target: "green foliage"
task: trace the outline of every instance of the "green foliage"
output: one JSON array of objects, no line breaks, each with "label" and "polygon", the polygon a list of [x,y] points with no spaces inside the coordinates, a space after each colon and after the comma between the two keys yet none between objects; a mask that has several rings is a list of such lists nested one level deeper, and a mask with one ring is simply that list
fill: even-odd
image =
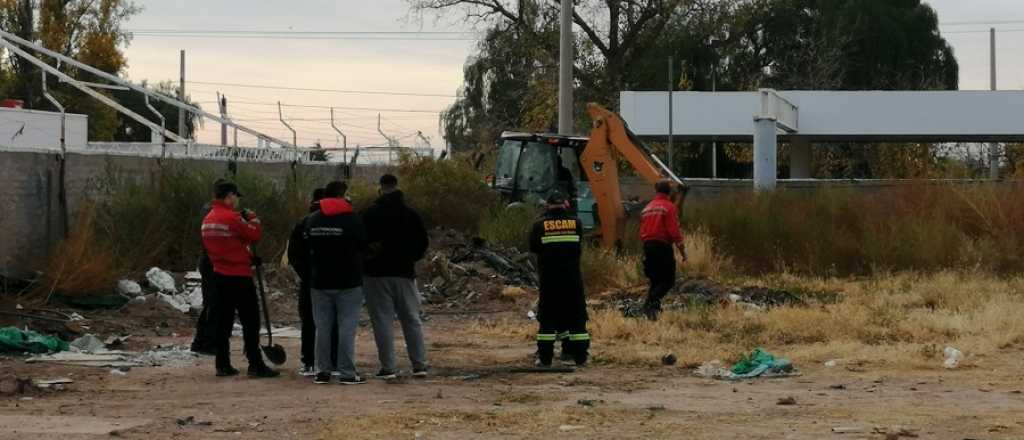
[{"label": "green foliage", "polygon": [[706,228],[713,237],[716,251],[730,257],[742,269],[758,272],[785,270],[821,275],[863,274],[891,270],[938,270],[947,268],[970,267],[1004,273],[1017,272],[1024,268],[1024,190],[1016,186],[963,186],[923,185],[874,190],[824,189],[809,193],[793,191],[723,196],[689,209],[685,216],[690,225]]},{"label": "green foliage", "polygon": [[498,202],[498,196],[485,183],[482,177],[467,164],[457,161],[406,157],[397,171],[401,186],[406,195],[409,205],[420,213],[428,227],[443,226],[475,234],[490,208]]},{"label": "green foliage", "polygon": [[263,239],[257,244],[255,251],[268,260],[279,257],[284,252],[290,232],[296,221],[308,212],[308,201],[315,184],[309,176],[295,174],[282,185],[260,174],[243,168],[236,176],[220,176],[211,170],[189,166],[183,162],[167,162],[149,178],[133,179],[115,167],[109,167],[97,184],[95,195],[96,215],[93,238],[95,247],[99,249],[111,249],[116,267],[126,271],[156,266],[179,270],[192,268],[201,250],[200,228],[202,206],[211,200],[211,183],[218,177],[229,177],[238,184],[245,195],[241,205],[256,212],[262,220],[264,229]]},{"label": "green foliage", "polygon": [[541,212],[525,204],[518,204],[508,207],[499,204],[492,208],[489,214],[483,220],[480,226],[479,235],[490,243],[504,247],[513,247],[524,252],[529,250],[528,236],[532,225],[538,218]]}]

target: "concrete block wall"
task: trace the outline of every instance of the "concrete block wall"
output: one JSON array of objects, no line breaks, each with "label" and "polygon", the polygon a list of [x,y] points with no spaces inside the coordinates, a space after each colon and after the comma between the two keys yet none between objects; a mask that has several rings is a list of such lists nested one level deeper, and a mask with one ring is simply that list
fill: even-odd
[{"label": "concrete block wall", "polygon": [[[62,164],[57,155],[52,153],[0,151],[0,275],[11,277],[30,277],[40,268],[55,245],[63,238],[65,229],[60,193],[60,168]],[[161,167],[160,160],[155,158],[128,156],[80,154],[69,153],[65,157],[65,183],[68,215],[74,214],[109,167],[116,167],[126,178],[147,179],[159,174]],[[345,169],[337,164],[257,163],[239,162],[236,169],[257,172],[283,184],[296,171],[305,174],[312,174],[316,180],[325,182],[346,177]],[[167,161],[183,162],[190,167],[205,167],[217,172],[226,172],[230,162],[219,160],[163,159]],[[374,181],[388,168],[380,166],[360,166],[351,171],[351,179]]]}]

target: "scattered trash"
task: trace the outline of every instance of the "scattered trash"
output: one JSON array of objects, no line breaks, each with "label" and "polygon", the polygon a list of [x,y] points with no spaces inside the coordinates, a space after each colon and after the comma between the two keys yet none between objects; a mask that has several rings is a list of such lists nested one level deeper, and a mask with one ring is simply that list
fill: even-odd
[{"label": "scattered trash", "polygon": [[159,347],[155,350],[140,353],[102,350],[96,353],[64,352],[33,357],[26,360],[27,363],[52,363],[62,365],[68,365],[109,368],[162,367],[180,368],[195,365],[199,357],[196,353],[189,351],[187,347],[177,346]]},{"label": "scattered trash", "polygon": [[0,329],[0,352],[7,353],[22,353],[27,352],[37,354],[65,351],[69,349],[68,343],[57,337],[48,336],[29,330],[22,330],[15,327],[4,327]]},{"label": "scattered trash", "polygon": [[865,429],[861,427],[833,427],[831,431],[836,434],[853,434],[864,433]]},{"label": "scattered trash", "polygon": [[90,334],[87,334],[74,340],[69,344],[69,348],[73,351],[92,353],[106,351],[106,344],[94,335]]},{"label": "scattered trash", "polygon": [[127,340],[131,338],[131,335],[126,335],[124,336],[113,336],[109,337],[103,342],[105,346],[108,350],[114,350],[122,348]]},{"label": "scattered trash", "polygon": [[723,367],[723,363],[719,360],[713,360],[704,363],[696,369],[694,373],[698,376],[702,377],[720,379],[732,379],[734,376],[732,372]]},{"label": "scattered trash", "polygon": [[110,374],[114,376],[127,376],[128,374],[127,372],[121,369],[114,368],[116,369],[110,369]]},{"label": "scattered trash", "polygon": [[[284,327],[272,327],[272,334],[274,338],[301,338],[301,329],[289,326]],[[238,337],[243,335],[243,330],[241,324],[235,323],[232,330],[232,336]],[[267,336],[267,331],[265,327],[260,330],[260,336]]]},{"label": "scattered trash", "polygon": [[[662,305],[664,311],[685,309],[694,305],[734,305],[756,313],[773,307],[806,305],[806,301],[796,294],[787,291],[760,287],[731,287],[704,277],[680,278]],[[620,290],[613,306],[627,317],[642,317],[645,292],[646,286],[638,286],[633,288]]]},{"label": "scattered trash", "polygon": [[797,405],[797,402],[795,398],[791,396],[790,396],[778,399],[777,404],[778,405],[784,406],[788,406]]},{"label": "scattered trash", "polygon": [[70,384],[74,382],[71,378],[60,378],[58,379],[39,381],[34,381],[34,386],[40,389],[52,389],[56,391],[60,391],[64,390],[64,385]]},{"label": "scattered trash", "polygon": [[78,313],[71,313],[69,316],[69,321],[73,322],[86,320],[85,317]]},{"label": "scattered trash", "polygon": [[527,318],[530,320],[536,320],[537,316],[535,312],[533,310],[529,310],[527,314]]},{"label": "scattered trash", "polygon": [[826,362],[825,361],[824,366],[827,368],[833,368],[837,366],[838,364],[836,360],[830,360]]},{"label": "scattered trash", "polygon": [[172,346],[170,347],[161,347],[156,350],[148,351],[141,354],[134,360],[143,366],[153,366],[179,368],[195,365],[199,358],[199,355],[191,351],[189,347],[181,346]]},{"label": "scattered trash", "polygon": [[667,366],[672,366],[676,364],[678,360],[676,356],[673,354],[665,354],[661,359],[661,361],[662,365]]},{"label": "scattered trash", "polygon": [[200,281],[202,280],[202,276],[200,272],[198,271],[189,271],[184,274],[184,279],[188,281]]},{"label": "scattered trash", "polygon": [[749,378],[769,376],[787,376],[794,374],[794,368],[790,360],[782,358],[778,358],[761,348],[757,348],[752,352],[734,365],[731,369],[736,378]]},{"label": "scattered trash", "polygon": [[120,280],[117,285],[117,292],[122,295],[133,298],[142,295],[143,291],[141,285],[133,280],[126,280]]},{"label": "scattered trash", "polygon": [[162,292],[177,293],[175,281],[172,275],[166,271],[156,267],[154,267],[145,273],[146,279],[150,286]]},{"label": "scattered trash", "polygon": [[431,232],[432,247],[426,259],[428,264],[421,280],[424,303],[442,305],[447,308],[457,308],[482,301],[498,299],[506,301],[529,297],[537,287],[536,271],[527,253],[523,253],[514,248],[501,248],[489,246],[483,239],[473,239],[455,230],[437,229]]},{"label": "scattered trash", "polygon": [[[211,426],[213,422],[205,421],[200,421],[196,420],[194,416],[187,416],[189,417],[181,418],[177,419],[176,422],[178,426]],[[255,425],[258,426],[258,424]]]},{"label": "scattered trash", "polygon": [[947,369],[957,369],[963,357],[963,355],[961,351],[953,347],[947,346],[944,350],[945,362],[944,360],[943,366]]}]

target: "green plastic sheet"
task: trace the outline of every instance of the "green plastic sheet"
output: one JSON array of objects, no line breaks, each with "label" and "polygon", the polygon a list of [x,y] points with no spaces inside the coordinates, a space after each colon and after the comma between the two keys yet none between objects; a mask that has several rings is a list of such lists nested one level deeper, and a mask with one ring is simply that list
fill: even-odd
[{"label": "green plastic sheet", "polygon": [[57,337],[44,335],[33,331],[23,330],[13,327],[4,327],[0,329],[0,352],[7,353],[21,353],[28,352],[37,354],[64,351],[69,350],[69,344]]},{"label": "green plastic sheet", "polygon": [[748,378],[757,377],[765,375],[774,375],[792,372],[793,368],[791,361],[783,358],[777,358],[773,355],[762,348],[757,348],[734,365],[730,371],[738,378]]}]

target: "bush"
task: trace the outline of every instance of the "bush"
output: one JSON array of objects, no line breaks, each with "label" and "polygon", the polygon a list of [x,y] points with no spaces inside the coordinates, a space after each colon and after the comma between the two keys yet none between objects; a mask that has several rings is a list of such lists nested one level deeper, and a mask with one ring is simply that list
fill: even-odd
[{"label": "bush", "polygon": [[972,187],[922,184],[867,192],[850,189],[822,189],[809,193],[782,190],[770,193],[723,196],[688,211],[689,229],[704,228],[712,235],[716,251],[729,257],[742,269],[755,272],[784,270],[825,275],[866,274],[881,270],[938,270],[965,266],[1002,273],[1017,272],[1024,268],[1024,203],[1024,192],[1016,186],[978,185]]},{"label": "bush", "polygon": [[438,160],[430,158],[407,158],[403,159],[398,171],[401,185],[406,194],[409,205],[420,213],[428,227],[444,226],[473,234],[477,233],[483,220],[491,208],[498,203],[498,196],[468,164],[452,160]]},{"label": "bush", "polygon": [[521,251],[529,251],[528,237],[532,224],[536,221],[540,214],[538,210],[523,204],[506,207],[499,204],[489,209],[490,213],[481,221],[479,235],[491,243],[503,247],[514,247]]}]

